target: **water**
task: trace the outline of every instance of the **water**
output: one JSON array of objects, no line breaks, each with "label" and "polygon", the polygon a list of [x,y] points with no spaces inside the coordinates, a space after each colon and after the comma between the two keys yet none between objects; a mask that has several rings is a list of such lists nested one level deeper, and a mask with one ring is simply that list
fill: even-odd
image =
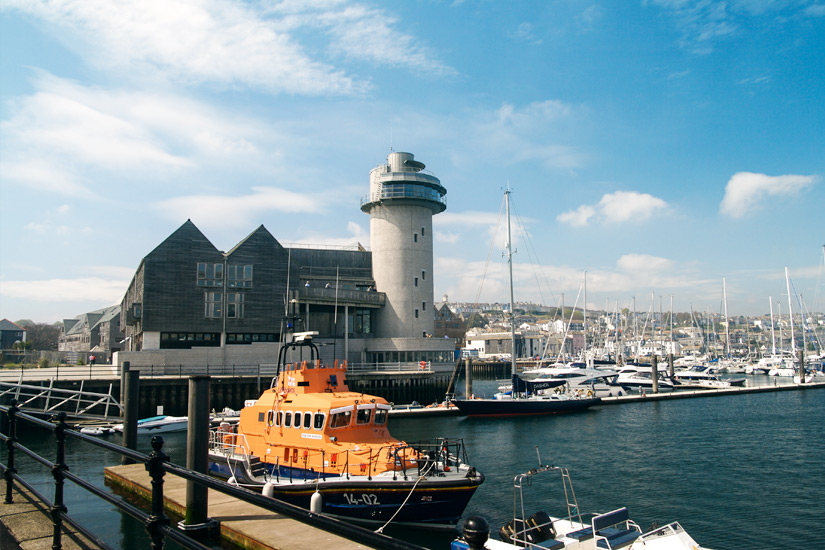
[{"label": "water", "polygon": [[[822,469],[825,456],[825,390],[818,389],[603,406],[573,415],[513,418],[447,418],[393,419],[391,427],[394,436],[411,441],[441,435],[464,438],[471,462],[487,477],[464,514],[485,516],[494,533],[512,517],[512,477],[537,465],[536,445],[544,463],[568,467],[582,512],[605,512],[625,505],[641,527],[676,520],[701,544],[717,550],[754,549],[779,547],[825,548],[825,530],[820,519],[825,492]],[[67,482],[66,497],[69,513],[89,524],[109,545],[127,550],[149,547],[142,525],[117,513],[112,507]],[[120,463],[119,456],[69,439],[66,459],[72,471],[103,487],[102,466]],[[565,512],[561,487],[553,473],[544,482],[528,495],[528,513],[542,508],[556,516]],[[54,457],[50,434],[29,428],[20,436],[23,443],[49,457]],[[403,531],[395,534],[431,548],[447,548],[452,535]],[[54,491],[49,472],[21,459],[17,470],[25,474],[36,472],[37,487],[49,496]],[[164,450],[179,464],[185,463],[185,434],[167,434]],[[474,382],[478,394],[492,389],[495,382]],[[141,452],[149,452],[149,437],[140,436],[138,445]]]},{"label": "water", "polygon": [[[494,533],[513,516],[512,477],[537,465],[536,445],[543,463],[569,468],[581,512],[605,512],[627,505],[632,518],[644,529],[656,520],[660,525],[677,519],[698,543],[719,550],[771,548],[788,545],[798,548],[825,548],[825,532],[821,520],[821,505],[825,497],[822,467],[825,456],[825,390],[820,389],[604,406],[575,415],[511,418],[465,418],[400,420],[393,423],[393,434],[410,440],[437,432],[464,437],[473,464],[488,477],[464,513],[486,517]],[[529,495],[528,514],[543,508],[553,515],[566,515],[564,496],[554,474],[547,474],[544,483]]]}]

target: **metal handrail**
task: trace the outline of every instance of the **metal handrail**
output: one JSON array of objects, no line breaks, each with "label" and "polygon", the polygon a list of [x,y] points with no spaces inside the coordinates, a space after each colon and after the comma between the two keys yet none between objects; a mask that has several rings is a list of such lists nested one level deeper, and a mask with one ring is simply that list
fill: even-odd
[{"label": "metal handrail", "polygon": [[[59,412],[51,423],[21,412],[14,399],[9,406],[0,406],[0,413],[8,414],[8,434],[0,433],[0,441],[4,441],[8,450],[7,464],[0,463],[0,469],[5,479],[5,504],[13,503],[14,484],[19,483],[49,507],[53,526],[53,548],[62,548],[62,523],[67,523],[103,549],[111,548],[91,531],[71,517],[63,500],[64,481],[68,480],[144,523],[151,540],[151,549],[162,550],[165,538],[173,540],[186,549],[205,550],[209,549],[172,526],[163,509],[163,477],[167,472],[263,508],[335,533],[365,545],[394,550],[424,550],[420,546],[394,539],[336,519],[321,515],[240,487],[234,486],[206,475],[169,463],[169,457],[162,451],[164,439],[155,435],[151,440],[152,451],[148,455],[71,430],[66,421],[66,412]],[[65,441],[68,436],[119,454],[136,462],[143,462],[152,479],[151,513],[146,512],[68,472],[68,466],[65,462]],[[22,420],[53,431],[56,436],[56,461],[52,462],[21,445],[17,438],[17,423]],[[15,468],[15,455],[18,450],[51,470],[55,480],[54,499],[50,500],[35,490]]]}]

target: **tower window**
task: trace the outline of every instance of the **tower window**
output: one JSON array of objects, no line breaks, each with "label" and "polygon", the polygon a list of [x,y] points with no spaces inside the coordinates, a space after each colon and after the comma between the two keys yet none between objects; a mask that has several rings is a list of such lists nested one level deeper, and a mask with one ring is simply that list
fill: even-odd
[{"label": "tower window", "polygon": [[426,279],[426,272],[422,270],[421,275],[421,279],[424,280]]},{"label": "tower window", "polygon": [[419,318],[419,311],[416,307],[414,314],[416,319]]},{"label": "tower window", "polygon": [[418,243],[418,235],[419,234],[415,233],[413,235],[414,239],[413,237],[414,242]]},{"label": "tower window", "polygon": [[426,302],[422,302],[422,310],[425,311],[426,309]]},{"label": "tower window", "polygon": [[424,236],[425,234],[425,229],[423,226],[421,229],[421,235]]},{"label": "tower window", "polygon": [[418,279],[419,281],[418,277],[415,277],[414,280],[414,286],[417,287],[418,287]]}]

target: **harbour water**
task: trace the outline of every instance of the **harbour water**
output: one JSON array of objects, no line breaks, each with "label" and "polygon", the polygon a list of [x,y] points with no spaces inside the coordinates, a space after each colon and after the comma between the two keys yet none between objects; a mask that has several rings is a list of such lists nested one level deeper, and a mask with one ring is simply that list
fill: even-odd
[{"label": "harbour water", "polygon": [[[825,531],[821,519],[821,507],[825,497],[825,482],[822,471],[825,460],[825,390],[808,390],[722,396],[662,402],[644,402],[605,406],[574,415],[512,418],[470,418],[460,417],[392,419],[392,434],[409,441],[439,435],[464,438],[471,462],[488,477],[469,504],[464,517],[477,514],[487,519],[494,533],[513,515],[512,477],[538,465],[537,446],[543,463],[569,468],[581,511],[608,511],[625,505],[641,527],[678,520],[699,543],[716,550],[763,549],[779,547],[825,548]],[[70,514],[87,521],[109,545],[126,550],[145,548],[148,543],[141,526],[68,484],[66,499]],[[102,486],[102,466],[119,463],[119,457],[70,439],[66,457],[72,471]],[[543,508],[553,515],[564,514],[565,505],[560,483],[554,477],[528,494],[527,513]],[[452,533],[390,532],[431,548],[448,548]],[[21,442],[51,457],[53,450],[48,433],[38,431],[21,435]],[[177,464],[185,461],[185,434],[167,434],[165,450]],[[53,490],[49,472],[26,462],[17,468],[23,473],[37,472],[38,486],[48,495]],[[476,392],[481,394],[496,383],[475,381]],[[149,437],[140,436],[139,450],[149,452]]]}]

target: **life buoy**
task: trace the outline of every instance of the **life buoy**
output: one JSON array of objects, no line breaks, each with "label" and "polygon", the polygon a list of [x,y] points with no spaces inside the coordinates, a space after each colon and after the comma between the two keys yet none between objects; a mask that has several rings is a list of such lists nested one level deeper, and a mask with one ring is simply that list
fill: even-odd
[{"label": "life buoy", "polygon": [[420,363],[420,366],[421,370],[425,370],[426,368],[426,362],[422,360]]}]

